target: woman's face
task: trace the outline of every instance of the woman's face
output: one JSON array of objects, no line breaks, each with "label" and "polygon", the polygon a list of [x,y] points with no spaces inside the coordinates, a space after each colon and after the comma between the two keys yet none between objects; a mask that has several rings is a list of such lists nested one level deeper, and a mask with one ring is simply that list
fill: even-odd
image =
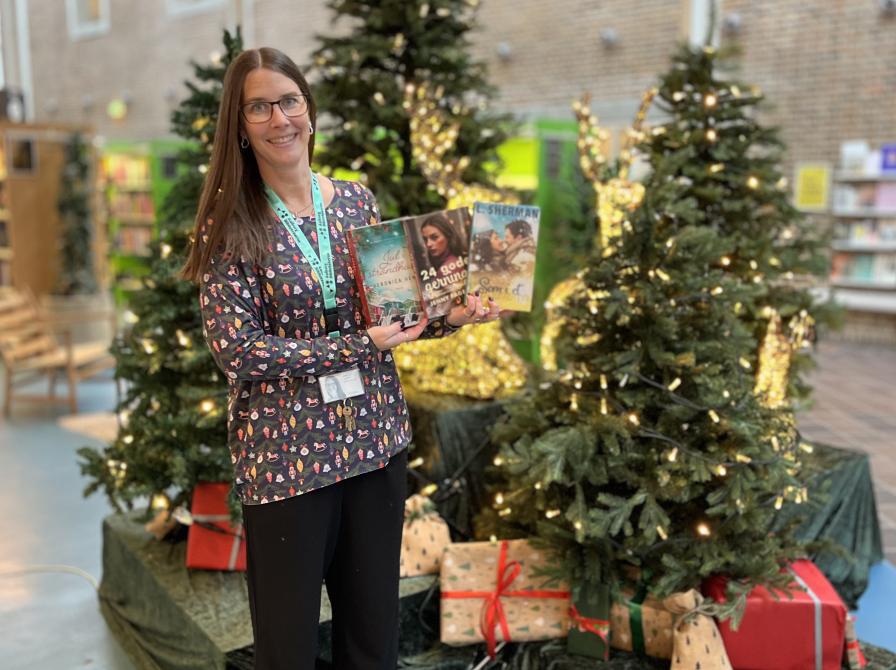
[{"label": "woman's face", "polygon": [[[263,176],[266,172],[294,167],[295,165],[308,162],[309,118],[307,110],[299,116],[290,117],[285,115],[279,105],[273,105],[271,118],[267,122],[249,123],[241,114],[241,127],[249,141]],[[245,105],[255,101],[278,101],[286,97],[302,95],[298,85],[290,78],[280,73],[267,69],[262,68],[251,71],[244,82],[241,105]]]},{"label": "woman's face", "polygon": [[504,249],[504,242],[497,233],[498,232],[492,231],[490,238],[491,248],[497,252],[502,252]]},{"label": "woman's face", "polygon": [[426,248],[431,258],[437,259],[445,256],[448,250],[448,241],[445,235],[439,229],[434,226],[428,225],[424,225],[421,230]]}]

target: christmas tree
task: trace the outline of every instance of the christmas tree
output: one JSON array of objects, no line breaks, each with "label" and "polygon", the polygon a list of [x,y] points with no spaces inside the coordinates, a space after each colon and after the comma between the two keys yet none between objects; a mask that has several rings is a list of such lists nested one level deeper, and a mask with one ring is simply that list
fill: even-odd
[{"label": "christmas tree", "polygon": [[[557,572],[579,587],[620,578],[632,565],[659,596],[691,588],[712,573],[732,576],[732,599],[723,615],[735,614],[742,595],[755,583],[784,584],[780,565],[803,550],[787,529],[769,533],[777,508],[806,501],[804,450],[794,425],[791,400],[806,391],[793,364],[816,306],[808,290],[797,288],[791,279],[824,270],[819,246],[790,205],[778,167],[782,148],[775,133],[754,119],[760,92],[720,78],[715,51],[683,47],[660,84],[656,102],[668,116],[667,123],[643,132],[639,148],[651,166],[640,205],[621,218],[617,232],[607,236],[578,276],[580,284],[560,309],[566,324],[560,370],[514,404],[494,435],[501,448],[496,460],[495,506],[480,518],[480,534],[536,537],[558,552]],[[765,345],[769,336],[784,337],[772,356]],[[771,385],[758,382],[772,367],[779,372]],[[780,323],[800,325],[792,334]]]},{"label": "christmas tree", "polygon": [[198,481],[229,481],[232,475],[226,440],[226,381],[215,365],[204,342],[195,285],[178,277],[187,253],[204,176],[211,151],[224,74],[229,63],[242,49],[240,34],[224,33],[224,53],[220,61],[207,65],[193,63],[196,82],[185,82],[190,94],[172,114],[172,130],[190,144],[178,154],[180,174],[159,211],[159,239],[152,244],[151,271],[144,280],[145,287],[131,297],[127,318],[130,327],[112,349],[116,359],[116,376],[124,382],[126,390],[118,406],[120,428],[116,440],[103,450],[84,447],[80,451],[82,472],[92,480],[85,490],[85,496],[101,488],[116,508],[131,507],[136,500],[148,495],[157,504],[176,506],[184,502]]},{"label": "christmas tree", "polygon": [[95,293],[97,289],[92,246],[93,241],[91,207],[90,200],[92,196],[90,152],[81,133],[74,133],[66,145],[64,163],[57,206],[62,226],[62,232],[59,251],[60,270],[55,289],[55,294],[66,295]]},{"label": "christmas tree", "polygon": [[385,218],[417,214],[445,207],[445,200],[423,175],[413,153],[409,115],[404,105],[406,87],[426,81],[459,126],[454,148],[457,154],[470,158],[459,176],[462,182],[489,186],[497,159],[496,149],[505,139],[509,117],[487,112],[494,91],[486,82],[484,65],[471,60],[468,35],[473,26],[472,15],[479,0],[444,0],[435,4],[424,0],[399,1],[361,0],[331,0],[328,5],[337,19],[351,17],[353,29],[340,37],[320,36],[310,71],[317,75],[313,88],[318,107],[328,114],[318,122],[324,138],[316,159],[326,172],[341,168],[361,173],[361,178],[374,193]]}]

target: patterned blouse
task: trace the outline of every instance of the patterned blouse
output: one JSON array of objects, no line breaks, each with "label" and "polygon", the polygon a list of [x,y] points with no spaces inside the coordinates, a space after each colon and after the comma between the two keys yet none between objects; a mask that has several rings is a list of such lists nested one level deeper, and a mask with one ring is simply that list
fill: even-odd
[{"label": "patterned blouse", "polygon": [[[379,351],[367,335],[344,231],[379,222],[376,200],[367,188],[355,182],[333,180],[335,195],[327,209],[337,289],[336,299],[342,335],[331,338],[325,334],[322,289],[292,236],[282,224],[275,225],[272,236],[275,244],[262,266],[216,254],[200,284],[200,301],[206,341],[216,362],[229,380],[228,441],[235,473],[235,489],[244,504],[268,503],[304,493],[386,466],[391,456],[407,446],[412,436],[407,407],[391,351]],[[347,430],[343,402],[323,403],[317,376],[359,367],[367,394],[346,400],[356,424]],[[436,337],[453,330],[442,318],[429,323],[422,337]],[[313,216],[298,221],[316,252],[317,238]]]}]

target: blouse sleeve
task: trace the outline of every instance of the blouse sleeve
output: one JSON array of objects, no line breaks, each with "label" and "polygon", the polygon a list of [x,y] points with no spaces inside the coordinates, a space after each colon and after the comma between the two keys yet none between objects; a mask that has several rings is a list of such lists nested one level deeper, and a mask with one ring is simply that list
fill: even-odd
[{"label": "blouse sleeve", "polygon": [[260,284],[254,276],[246,272],[244,263],[219,255],[214,257],[200,284],[200,304],[205,339],[216,363],[229,379],[264,379],[295,376],[318,375],[344,370],[370,359],[374,354],[374,346],[365,332],[342,335],[337,337],[324,336],[308,339],[301,339],[273,336],[264,332],[262,314],[263,307]]}]

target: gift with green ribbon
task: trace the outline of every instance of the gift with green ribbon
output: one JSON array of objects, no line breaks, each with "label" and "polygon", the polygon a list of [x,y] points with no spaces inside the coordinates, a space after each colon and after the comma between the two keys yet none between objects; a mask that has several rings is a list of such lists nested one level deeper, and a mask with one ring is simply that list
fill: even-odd
[{"label": "gift with green ribbon", "polygon": [[642,583],[637,590],[623,590],[623,601],[613,603],[610,612],[610,624],[611,628],[610,643],[611,647],[618,649],[659,658],[672,658],[674,615],[664,607],[662,602],[648,595],[646,585]]}]

